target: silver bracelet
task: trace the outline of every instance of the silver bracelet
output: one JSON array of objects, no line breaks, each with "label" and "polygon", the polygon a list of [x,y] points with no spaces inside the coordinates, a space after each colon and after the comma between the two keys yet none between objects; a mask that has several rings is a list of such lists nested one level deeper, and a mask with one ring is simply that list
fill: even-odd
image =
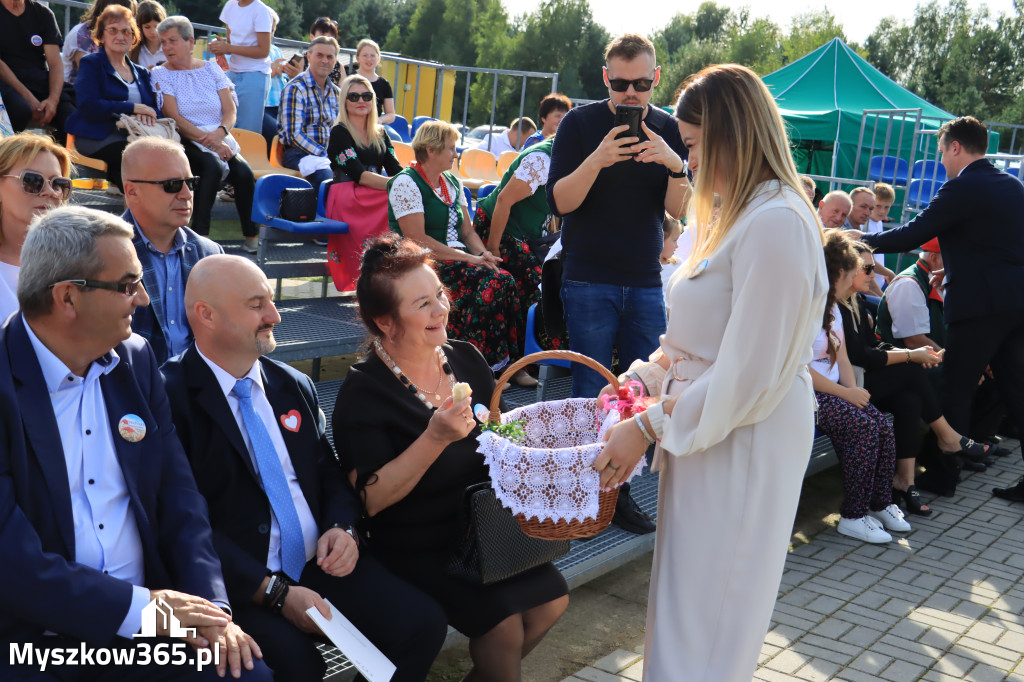
[{"label": "silver bracelet", "polygon": [[633,418],[639,427],[642,434],[648,444],[652,444],[656,442],[656,439],[652,436],[647,428],[644,423],[642,418],[640,414],[636,414]]}]

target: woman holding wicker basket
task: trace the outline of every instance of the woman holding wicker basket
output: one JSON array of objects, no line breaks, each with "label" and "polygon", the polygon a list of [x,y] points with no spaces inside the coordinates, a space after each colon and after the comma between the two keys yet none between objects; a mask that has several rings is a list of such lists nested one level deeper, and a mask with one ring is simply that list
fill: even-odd
[{"label": "woman holding wicker basket", "polygon": [[453,576],[447,568],[460,537],[466,487],[490,480],[483,458],[476,450],[480,427],[471,410],[466,384],[478,401],[492,395],[496,383],[488,363],[472,343],[449,340],[446,333],[449,309],[446,289],[436,274],[430,251],[393,233],[370,240],[364,252],[356,290],[361,317],[370,332],[371,350],[353,366],[340,389],[333,416],[334,441],[342,465],[363,501],[366,517],[362,526],[369,550],[392,571],[439,602],[453,627],[469,637],[473,667],[465,680],[520,681],[522,661],[560,617],[568,602],[568,585],[550,561],[491,585],[477,584]]},{"label": "woman holding wicker basket", "polygon": [[660,470],[657,534],[649,599],[644,679],[650,682],[750,682],[773,609],[814,431],[814,395],[807,367],[828,289],[820,225],[801,188],[782,119],[768,90],[753,72],[737,64],[709,67],[685,82],[675,112],[695,177],[693,251],[666,287],[672,311],[662,345],[649,362],[636,362],[622,379],[639,380],[661,401],[636,417],[612,427],[605,448],[594,464],[605,487],[621,484],[650,443],[658,442],[653,467]]}]

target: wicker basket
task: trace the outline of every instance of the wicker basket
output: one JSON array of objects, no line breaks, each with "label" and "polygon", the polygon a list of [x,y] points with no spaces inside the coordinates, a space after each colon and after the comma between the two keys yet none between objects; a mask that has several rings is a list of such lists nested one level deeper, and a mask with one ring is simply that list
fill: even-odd
[{"label": "wicker basket", "polygon": [[[606,492],[599,492],[599,510],[596,518],[588,518],[581,521],[551,520],[540,520],[535,516],[528,518],[522,513],[514,515],[525,534],[536,538],[552,540],[561,540],[591,537],[603,531],[610,523],[613,517],[619,492],[617,488]],[[505,385],[517,371],[539,360],[554,359],[578,362],[602,374],[614,388],[618,386],[617,378],[607,369],[596,361],[586,356],[569,351],[541,351],[527,356],[510,365],[498,380],[490,402],[490,422],[501,422],[500,404],[501,394]],[[589,399],[594,413],[598,412],[597,399]],[[543,451],[542,448],[527,448],[523,450]],[[555,453],[552,449],[547,453]]]}]

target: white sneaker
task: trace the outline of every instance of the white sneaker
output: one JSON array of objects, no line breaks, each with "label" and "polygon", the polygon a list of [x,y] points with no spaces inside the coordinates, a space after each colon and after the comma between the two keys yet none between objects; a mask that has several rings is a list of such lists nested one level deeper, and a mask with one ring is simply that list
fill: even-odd
[{"label": "white sneaker", "polygon": [[837,527],[837,531],[841,534],[870,543],[878,544],[892,542],[892,536],[881,528],[876,526],[873,519],[868,516],[864,516],[856,519],[841,518]]},{"label": "white sneaker", "polygon": [[885,529],[896,532],[908,532],[912,530],[911,525],[906,521],[903,513],[899,506],[895,504],[891,504],[883,510],[869,512],[869,516],[881,522]]},{"label": "white sneaker", "polygon": [[873,528],[881,530],[884,530],[883,524],[877,519],[869,515],[862,518]]}]

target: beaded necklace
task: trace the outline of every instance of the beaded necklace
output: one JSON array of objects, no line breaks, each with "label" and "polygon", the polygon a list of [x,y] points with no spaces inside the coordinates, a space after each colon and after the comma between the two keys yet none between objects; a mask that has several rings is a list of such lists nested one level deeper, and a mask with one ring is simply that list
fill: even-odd
[{"label": "beaded necklace", "polygon": [[[384,349],[379,339],[374,341],[375,349],[379,356],[405,387],[430,409],[436,409],[434,403],[427,399],[426,394],[414,385],[411,381],[401,370]],[[437,347],[436,351],[442,373],[433,392],[433,399],[439,403],[441,402],[441,396],[437,393],[439,389],[444,376],[448,377],[450,388],[454,388],[456,382],[454,374],[441,347]]]},{"label": "beaded necklace", "polygon": [[[450,192],[448,188],[448,184],[442,174],[440,177],[440,183],[439,192],[441,200],[448,206],[452,206],[453,202]],[[427,177],[419,162],[412,164],[420,175],[427,183],[431,187],[435,186]]]}]

